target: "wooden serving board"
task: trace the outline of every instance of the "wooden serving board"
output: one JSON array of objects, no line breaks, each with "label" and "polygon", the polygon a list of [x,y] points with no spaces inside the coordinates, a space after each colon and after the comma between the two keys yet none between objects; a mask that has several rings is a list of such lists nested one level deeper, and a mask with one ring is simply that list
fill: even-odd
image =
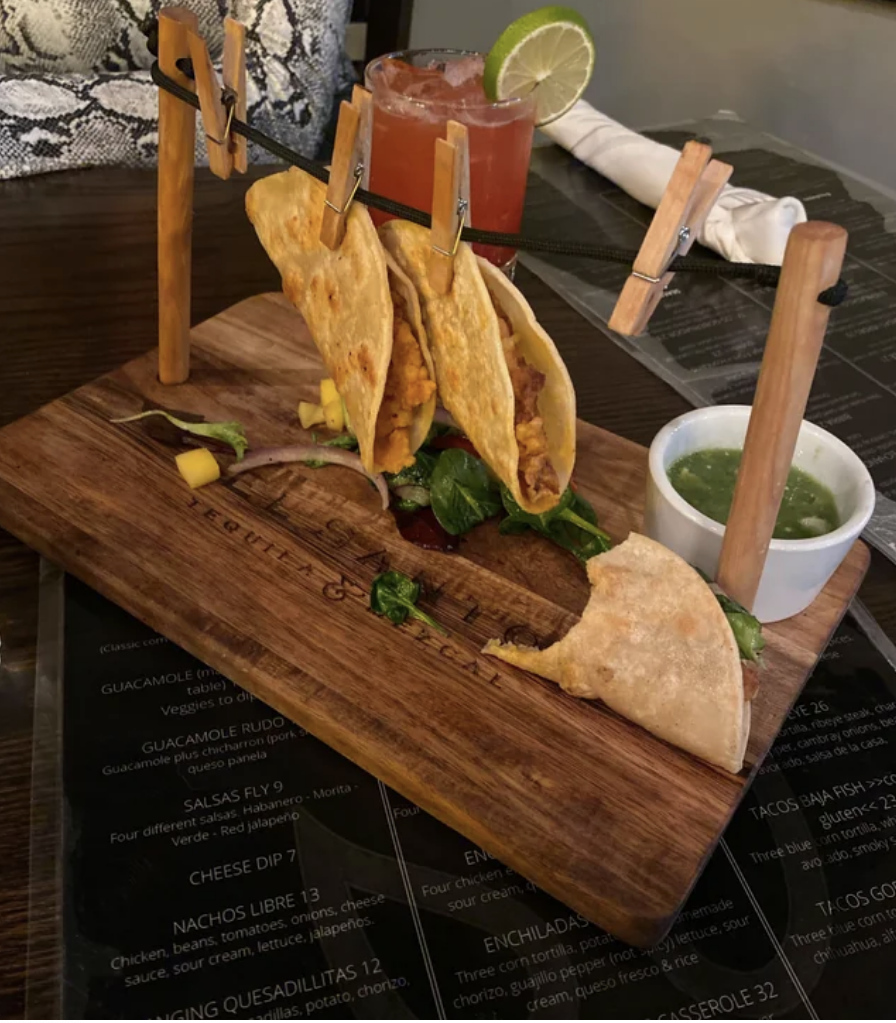
[{"label": "wooden serving board", "polygon": [[[492,636],[547,644],[565,634],[589,596],[585,574],[572,557],[536,535],[501,537],[490,523],[474,532],[454,555],[423,551],[403,541],[366,480],[345,469],[277,466],[191,492],[176,472],[171,448],[149,435],[146,423],[112,426],[108,419],[141,411],[145,402],[244,423],[253,446],[299,442],[296,401],[314,396],[323,368],[298,314],[277,294],[245,301],[193,330],[193,375],[184,386],[160,386],[153,351],[0,431],[0,524],[194,655],[244,687],[592,921],[634,944],[652,944],[665,936],[867,569],[868,550],[858,542],[820,598],[801,616],[768,629],[767,669],[754,709],[748,768],[738,777],[716,770],[639,730],[598,703],[575,700],[553,685],[479,653]],[[576,482],[616,541],[640,526],[646,467],[644,448],[580,422]],[[423,579],[427,595],[421,605],[450,630],[447,639],[412,621],[397,629],[368,610],[370,582],[387,565]]]}]

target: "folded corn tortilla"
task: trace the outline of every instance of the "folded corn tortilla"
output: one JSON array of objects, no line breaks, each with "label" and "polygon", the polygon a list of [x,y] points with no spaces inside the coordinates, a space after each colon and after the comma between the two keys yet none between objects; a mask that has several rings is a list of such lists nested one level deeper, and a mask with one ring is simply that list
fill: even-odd
[{"label": "folded corn tortilla", "polygon": [[343,242],[332,251],[319,240],[327,187],[309,175],[293,168],[258,180],[247,192],[246,211],[264,248],[281,274],[284,293],[303,315],[315,343],[347,409],[364,467],[371,472],[397,472],[414,461],[414,453],[428,434],[435,408],[435,375],[416,291],[405,273],[383,249],[367,210],[356,202],[349,210]]},{"label": "folded corn tortilla", "polygon": [[573,696],[602,700],[615,711],[659,737],[708,762],[736,774],[742,769],[750,727],[750,705],[745,698],[743,673],[736,639],[712,590],[694,569],[675,553],[647,537],[632,533],[625,542],[587,562],[591,595],[580,621],[558,642],[544,650],[490,641],[483,652],[554,681]]},{"label": "folded corn tortilla", "polygon": [[452,287],[447,295],[439,295],[429,283],[430,231],[406,221],[393,220],[380,227],[380,239],[416,287],[432,352],[441,402],[523,509],[538,514],[555,506],[570,480],[575,458],[576,430],[575,394],[568,372],[552,340],[540,326],[522,294],[496,267],[476,257],[468,245],[460,244],[455,259]]}]

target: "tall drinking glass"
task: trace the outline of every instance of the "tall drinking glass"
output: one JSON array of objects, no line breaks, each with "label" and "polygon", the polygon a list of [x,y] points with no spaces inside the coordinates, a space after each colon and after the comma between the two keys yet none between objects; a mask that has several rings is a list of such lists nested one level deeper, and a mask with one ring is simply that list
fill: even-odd
[{"label": "tall drinking glass", "polygon": [[[492,103],[486,96],[482,83],[485,54],[468,51],[450,50],[415,50],[388,54],[369,63],[364,80],[373,97],[373,131],[370,180],[370,191],[425,211],[431,212],[436,138],[445,137],[447,120],[456,120],[467,126],[469,138],[471,223],[475,228],[518,234],[521,224],[534,128],[535,102],[530,96]],[[511,270],[516,257],[513,249],[475,245],[473,249],[501,268]],[[370,210],[377,226],[390,218],[387,214]]]}]

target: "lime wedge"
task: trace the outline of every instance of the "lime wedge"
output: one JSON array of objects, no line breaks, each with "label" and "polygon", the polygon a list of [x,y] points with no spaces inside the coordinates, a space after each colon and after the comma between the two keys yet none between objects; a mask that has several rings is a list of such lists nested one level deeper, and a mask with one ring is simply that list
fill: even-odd
[{"label": "lime wedge", "polygon": [[487,96],[493,101],[510,99],[534,93],[536,104],[536,124],[540,126],[559,118],[581,97],[592,75],[595,61],[595,44],[585,19],[575,10],[561,6],[548,6],[525,15],[512,23],[501,35],[487,56],[484,71],[484,86]]}]

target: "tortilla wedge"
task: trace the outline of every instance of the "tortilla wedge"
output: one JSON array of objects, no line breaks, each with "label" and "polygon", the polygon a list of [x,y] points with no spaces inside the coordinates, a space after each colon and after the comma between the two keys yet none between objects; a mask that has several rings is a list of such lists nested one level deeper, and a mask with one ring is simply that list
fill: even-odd
[{"label": "tortilla wedge", "polygon": [[556,682],[573,696],[602,700],[614,710],[659,737],[708,762],[737,774],[742,768],[750,727],[750,703],[746,700],[740,657],[735,637],[713,592],[694,569],[676,554],[647,537],[632,533],[625,542],[587,563],[592,592],[581,619],[562,640],[543,650],[490,641],[483,652]]},{"label": "tortilla wedge", "polygon": [[[330,250],[318,239],[327,187],[304,172],[295,168],[254,182],[246,196],[246,211],[264,248],[281,274],[284,293],[302,314],[348,412],[364,466],[369,472],[396,471],[413,462],[413,455],[428,434],[435,410],[435,373],[415,289],[397,263],[384,251],[367,210],[355,203],[348,214],[344,239],[337,250]],[[400,338],[402,320],[410,327],[411,337]],[[400,351],[403,361],[393,366],[393,354]]]},{"label": "tortilla wedge", "polygon": [[[380,227],[380,239],[414,284],[420,298],[424,322],[432,351],[441,402],[524,511],[539,514],[555,506],[570,480],[575,459],[576,431],[575,393],[568,372],[552,340],[540,326],[524,297],[496,267],[476,257],[468,245],[460,244],[454,261],[454,278],[449,294],[441,297],[430,285],[427,272],[430,253],[430,231],[406,221],[393,220]],[[522,402],[518,382],[527,377],[542,380],[533,417],[521,423]],[[501,318],[508,323],[522,371],[512,375],[502,338]],[[527,439],[521,431],[535,424],[534,437]],[[548,465],[544,472],[535,467],[543,454]]]}]

